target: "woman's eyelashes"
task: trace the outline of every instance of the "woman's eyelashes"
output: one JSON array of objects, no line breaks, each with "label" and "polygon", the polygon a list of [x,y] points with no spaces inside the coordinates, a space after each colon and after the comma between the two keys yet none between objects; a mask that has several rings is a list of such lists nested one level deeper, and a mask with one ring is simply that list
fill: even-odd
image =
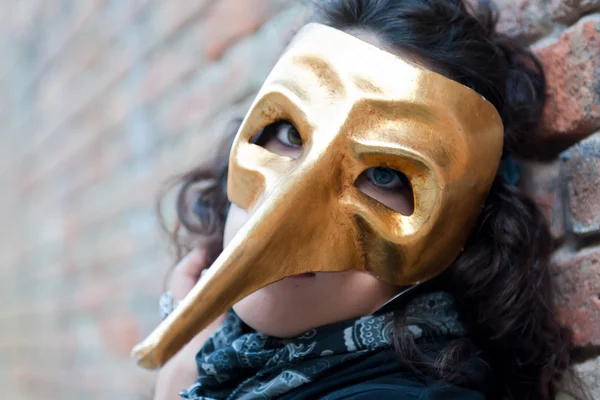
[{"label": "woman's eyelashes", "polygon": [[288,123],[281,123],[277,128],[277,132],[276,137],[279,142],[289,147],[293,147],[297,148],[302,147],[302,139],[297,129],[292,125]]},{"label": "woman's eyelashes", "polygon": [[369,181],[375,186],[389,190],[394,190],[401,189],[407,185],[405,184],[409,182],[405,175],[398,171],[385,167],[373,167],[375,168],[370,168],[365,171],[366,176]]},{"label": "woman's eyelashes", "polygon": [[299,157],[301,153],[303,143],[301,135],[295,126],[286,121],[282,121],[266,126],[260,133],[256,144],[274,153],[295,159]]},{"label": "woman's eyelashes", "polygon": [[372,167],[364,171],[357,179],[355,183],[356,188],[363,193],[393,210],[405,215],[411,215],[414,210],[414,203],[412,187],[408,178],[402,172],[386,167]]}]

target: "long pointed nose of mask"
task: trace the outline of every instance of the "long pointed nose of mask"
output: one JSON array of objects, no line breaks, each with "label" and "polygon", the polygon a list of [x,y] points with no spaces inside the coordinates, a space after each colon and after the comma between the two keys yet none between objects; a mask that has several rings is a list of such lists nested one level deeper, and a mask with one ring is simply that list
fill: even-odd
[{"label": "long pointed nose of mask", "polygon": [[[132,353],[140,365],[147,368],[157,368],[167,361],[200,331],[237,302],[258,289],[290,276],[315,271],[333,271],[355,263],[341,258],[354,258],[352,254],[339,255],[336,261],[325,259],[327,253],[318,250],[324,243],[320,239],[328,238],[327,243],[347,241],[343,236],[331,237],[327,224],[317,220],[311,222],[311,215],[324,215],[320,213],[311,213],[315,207],[327,207],[326,201],[308,203],[306,194],[310,189],[314,198],[315,190],[308,185],[296,185],[286,185],[268,197],[267,201],[261,205],[176,310],[156,328],[146,340],[134,348]],[[290,243],[304,243],[295,251],[290,251]],[[307,247],[306,243],[312,243],[314,248]]]}]

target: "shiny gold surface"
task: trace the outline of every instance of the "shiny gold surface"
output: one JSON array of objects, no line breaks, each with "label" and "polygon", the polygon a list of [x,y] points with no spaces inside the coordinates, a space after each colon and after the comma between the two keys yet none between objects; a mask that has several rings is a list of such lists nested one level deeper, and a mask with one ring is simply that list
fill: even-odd
[{"label": "shiny gold surface", "polygon": [[[365,271],[393,284],[408,285],[427,280],[442,272],[458,256],[479,214],[499,165],[502,148],[503,126],[495,108],[474,91],[440,75],[412,65],[393,55],[337,30],[311,23],[300,31],[265,82],[238,133],[231,152],[228,191],[231,201],[250,212],[252,216],[183,302],[133,353],[141,366],[152,368],[162,365],[197,333],[234,303],[260,288],[289,276],[306,272]],[[366,168],[384,166],[405,172],[413,187],[415,208],[412,215],[406,216],[390,209],[357,190],[353,183]],[[288,120],[296,126],[303,139],[302,155],[296,159],[280,156],[249,142],[263,127],[280,120]]]}]

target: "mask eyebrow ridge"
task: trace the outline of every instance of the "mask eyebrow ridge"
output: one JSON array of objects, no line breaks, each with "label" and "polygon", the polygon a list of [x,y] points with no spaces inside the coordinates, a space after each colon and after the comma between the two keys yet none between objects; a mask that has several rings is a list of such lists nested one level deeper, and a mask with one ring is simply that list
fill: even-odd
[{"label": "mask eyebrow ridge", "polygon": [[338,71],[330,65],[330,63],[320,57],[307,55],[305,56],[297,56],[292,59],[293,64],[301,68],[309,70],[314,74],[318,81],[319,85],[327,89],[331,97],[339,98],[346,95],[346,89],[342,78]]},{"label": "mask eyebrow ridge", "polygon": [[283,87],[291,92],[295,95],[301,100],[309,103],[312,99],[310,92],[306,90],[298,83],[294,81],[287,79],[278,79],[273,81],[273,84]]}]

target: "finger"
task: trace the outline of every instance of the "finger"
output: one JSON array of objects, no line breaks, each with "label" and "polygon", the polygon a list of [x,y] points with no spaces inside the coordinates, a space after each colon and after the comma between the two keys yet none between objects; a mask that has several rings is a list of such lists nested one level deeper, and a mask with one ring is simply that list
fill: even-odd
[{"label": "finger", "polygon": [[185,297],[197,282],[200,276],[201,272],[206,266],[206,251],[199,249],[192,251],[181,260],[177,265],[174,270],[170,280],[169,289],[172,293],[175,300],[180,300]]},{"label": "finger", "polygon": [[193,278],[197,280],[200,276],[202,270],[206,268],[207,260],[207,250],[203,248],[196,248],[191,251],[175,266],[173,274],[175,275],[186,276]]}]

